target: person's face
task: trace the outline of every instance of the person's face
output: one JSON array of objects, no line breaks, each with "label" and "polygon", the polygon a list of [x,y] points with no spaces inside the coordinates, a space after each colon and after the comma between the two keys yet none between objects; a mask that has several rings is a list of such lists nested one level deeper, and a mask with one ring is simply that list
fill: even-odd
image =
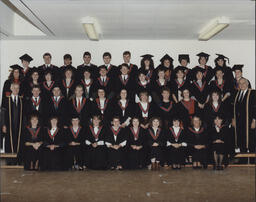
[{"label": "person's face", "polygon": [[199,62],[201,66],[202,65],[205,65],[206,63],[207,62],[205,57],[201,57]]},{"label": "person's face", "polygon": [[122,66],[120,70],[123,75],[127,75],[128,73],[128,68],[126,66]]},{"label": "person's face", "polygon": [[144,62],[145,66],[148,67],[150,66],[150,60],[146,59]]},{"label": "person's face", "polygon": [[86,79],[90,79],[91,74],[89,73],[91,72],[85,71],[84,74],[84,78]]},{"label": "person's face", "polygon": [[20,71],[16,69],[13,71],[13,75],[15,79],[18,79],[20,74],[19,72]]},{"label": "person's face", "polygon": [[180,121],[178,120],[174,120],[173,122],[173,126],[178,127],[179,127],[180,123]]},{"label": "person's face", "polygon": [[130,63],[131,56],[128,54],[124,55],[123,56],[124,63]]},{"label": "person's face", "polygon": [[217,118],[214,120],[215,125],[221,126],[222,122],[222,118],[221,120],[219,117],[215,117]]},{"label": "person's face", "polygon": [[248,88],[248,84],[246,80],[244,79],[240,79],[239,82],[239,88],[242,90],[246,90]]},{"label": "person's face", "polygon": [[108,56],[104,56],[103,59],[104,63],[106,64],[110,64],[111,58]]},{"label": "person's face", "polygon": [[122,99],[126,99],[127,97],[127,91],[126,90],[122,90],[120,93],[121,100]]},{"label": "person's face", "polygon": [[105,75],[106,77],[107,71],[107,70],[103,68],[101,68],[99,74],[100,72],[100,75],[104,77]]},{"label": "person's face", "polygon": [[98,97],[101,98],[105,98],[105,91],[101,89],[99,89],[98,92]]},{"label": "person's face", "polygon": [[155,128],[159,127],[160,123],[158,119],[154,119],[152,122],[152,126]]},{"label": "person's face", "polygon": [[57,126],[58,120],[55,118],[51,119],[50,123],[51,121],[51,126]]},{"label": "person's face", "polygon": [[140,74],[139,76],[139,80],[143,82],[146,80],[146,76],[144,74]]},{"label": "person's face", "polygon": [[183,91],[183,97],[187,99],[190,97],[189,89],[188,91],[187,89]]},{"label": "person's face", "polygon": [[59,87],[55,87],[52,92],[55,97],[61,96],[60,95],[61,91]]},{"label": "person's face", "polygon": [[65,72],[65,77],[69,79],[72,77],[72,71],[68,70]]},{"label": "person's face", "polygon": [[148,97],[147,94],[143,93],[140,95],[141,102],[142,101],[143,102],[147,102],[148,101]]},{"label": "person's face", "polygon": [[182,58],[181,62],[180,62],[183,67],[186,67],[188,63],[187,60],[183,59]]},{"label": "person's face", "polygon": [[200,71],[198,71],[196,75],[197,80],[202,80],[203,76],[203,73]]},{"label": "person's face", "polygon": [[36,117],[32,117],[30,121],[32,126],[37,126],[38,122],[38,118]]},{"label": "person's face", "polygon": [[71,59],[67,58],[68,59],[64,59],[64,65],[71,65],[72,61]]},{"label": "person's face", "polygon": [[11,85],[11,88],[12,94],[17,95],[18,95],[20,87],[18,86],[20,85]]},{"label": "person's face", "polygon": [[169,99],[170,93],[168,91],[164,90],[162,93],[163,99]]},{"label": "person's face", "polygon": [[164,60],[163,65],[166,67],[170,67],[171,64],[169,60]]},{"label": "person's face", "polygon": [[132,120],[132,123],[133,127],[139,127],[139,120],[135,118]]},{"label": "person's face", "polygon": [[91,60],[91,56],[87,55],[86,54],[83,58],[85,64],[89,64]]},{"label": "person's face", "polygon": [[100,119],[98,117],[94,117],[92,121],[94,126],[99,126],[100,122]]},{"label": "person's face", "polygon": [[242,76],[242,71],[238,70],[235,70],[235,78],[241,78]]},{"label": "person's face", "polygon": [[76,97],[82,97],[83,93],[83,89],[81,87],[77,87],[75,90],[75,93]]},{"label": "person's face", "polygon": [[71,122],[72,124],[72,126],[77,126],[75,127],[79,126],[79,119],[77,118],[73,118]]},{"label": "person's face", "polygon": [[223,59],[219,59],[218,61],[217,59],[217,64],[222,67],[223,67],[224,63],[224,60]]},{"label": "person's face", "polygon": [[38,72],[34,72],[32,75],[32,79],[37,81],[39,77],[39,76]]},{"label": "person's face", "polygon": [[177,75],[177,78],[182,79],[183,79],[185,74],[184,73],[183,71],[178,71],[176,75]]},{"label": "person's face", "polygon": [[120,120],[118,119],[113,119],[112,123],[114,127],[119,127],[120,125]]},{"label": "person's face", "polygon": [[219,70],[219,71],[216,72],[216,75],[217,79],[222,79],[224,75],[224,73],[223,72]]},{"label": "person's face", "polygon": [[196,116],[193,120],[193,126],[197,128],[201,127],[200,126],[200,119],[197,117]]},{"label": "person's face", "polygon": [[32,93],[34,97],[38,97],[40,93],[40,89],[38,88],[33,88],[32,91]]},{"label": "person's face", "polygon": [[45,77],[46,81],[51,81],[52,77],[50,73],[46,74]]},{"label": "person's face", "polygon": [[159,79],[164,79],[165,75],[165,72],[163,71],[159,71],[158,74]]},{"label": "person's face", "polygon": [[215,103],[216,102],[219,100],[219,95],[217,93],[213,93],[212,95],[212,99]]},{"label": "person's face", "polygon": [[22,59],[22,63],[23,67],[27,68],[29,66],[30,62],[23,60]]},{"label": "person's face", "polygon": [[51,57],[47,55],[48,56],[45,56],[43,57],[45,64],[50,64],[51,62]]}]

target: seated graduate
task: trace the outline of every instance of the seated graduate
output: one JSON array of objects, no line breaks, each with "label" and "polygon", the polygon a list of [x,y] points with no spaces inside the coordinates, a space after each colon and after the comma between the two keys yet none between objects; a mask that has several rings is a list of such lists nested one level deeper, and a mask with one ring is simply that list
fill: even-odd
[{"label": "seated graduate", "polygon": [[41,170],[63,170],[64,168],[64,164],[63,159],[65,143],[65,135],[62,129],[58,125],[58,117],[56,116],[52,116],[49,120],[49,126],[45,128],[44,134],[43,137],[43,160],[41,168]]},{"label": "seated graduate", "polygon": [[131,58],[131,52],[129,51],[124,51],[123,54],[123,59],[124,63],[128,65],[128,74],[133,78],[137,78],[138,74],[138,66],[134,64],[133,64],[130,62]]},{"label": "seated graduate", "polygon": [[27,170],[39,170],[40,163],[41,157],[41,152],[43,140],[43,129],[39,124],[39,118],[37,113],[32,113],[34,114],[31,114],[28,122],[28,126],[26,126],[23,133],[24,151],[24,169]]},{"label": "seated graduate", "polygon": [[102,120],[100,115],[93,115],[92,118],[91,123],[88,128],[88,130],[86,134],[86,141],[85,141],[87,148],[85,154],[85,165],[83,166],[86,166],[91,169],[95,169],[99,170],[100,169],[102,170],[107,169],[107,149],[105,143],[106,133],[106,129],[102,124]]},{"label": "seated graduate", "polygon": [[149,159],[151,163],[152,164],[149,164],[148,168],[152,170],[159,170],[160,168],[160,162],[164,161],[163,160],[163,150],[166,144],[165,137],[166,137],[165,132],[161,125],[162,125],[160,118],[156,117],[152,117],[149,122],[149,127],[146,132],[147,142],[148,147],[149,151]]},{"label": "seated graduate", "polygon": [[157,76],[155,80],[152,80],[151,84],[152,96],[155,103],[159,103],[161,101],[162,97],[161,92],[164,87],[168,87],[170,86],[169,82],[165,77],[165,71],[167,70],[162,67],[160,67],[157,72]]},{"label": "seated graduate", "polygon": [[112,123],[111,121],[112,126],[107,128],[105,143],[107,147],[108,159],[108,167],[112,170],[116,169],[118,170],[122,170],[125,164],[126,164],[125,159],[127,147],[126,148],[127,143],[127,139],[125,131],[125,129],[121,128],[120,121],[119,117],[114,116],[112,119]]},{"label": "seated graduate", "polygon": [[43,80],[44,79],[41,84],[41,93],[42,97],[43,97],[48,100],[51,98],[52,94],[52,90],[55,84],[55,81],[53,79],[52,71],[48,69],[44,72],[44,76]]},{"label": "seated graduate", "polygon": [[154,103],[152,102],[151,101],[149,96],[147,92],[148,91],[141,91],[139,95],[139,100],[135,105],[135,114],[139,117],[141,122],[140,126],[145,129],[148,128],[150,118],[152,118],[155,113],[156,109],[156,107]]},{"label": "seated graduate", "polygon": [[192,119],[191,124],[192,126],[188,128],[187,132],[188,136],[188,144],[191,148],[192,152],[193,169],[202,168],[202,166],[203,164],[204,168],[207,168],[207,159],[208,151],[207,153],[208,146],[208,142],[209,140],[207,132],[203,126],[202,127],[202,122],[200,117],[198,115],[194,115]]},{"label": "seated graduate", "polygon": [[72,56],[69,54],[65,54],[63,57],[64,65],[59,68],[59,72],[61,73],[61,78],[64,78],[65,76],[65,72],[67,68],[70,68],[71,69],[73,74],[73,78],[76,79],[77,71],[76,73],[77,69],[73,66],[72,65]]},{"label": "seated graduate", "polygon": [[121,89],[118,99],[114,101],[113,106],[113,113],[114,115],[119,117],[120,118],[121,126],[122,127],[124,128],[130,124],[131,117],[134,115],[134,103],[130,100],[128,96],[127,91],[126,89]]},{"label": "seated graduate", "polygon": [[161,92],[162,96],[162,100],[161,101],[158,105],[158,109],[160,117],[163,122],[163,127],[166,129],[168,129],[168,125],[170,120],[172,120],[172,119],[177,112],[176,111],[175,104],[170,98],[170,89],[166,87],[164,88],[163,88]]},{"label": "seated graduate", "polygon": [[140,127],[140,121],[138,117],[134,117],[131,120],[130,128],[129,126],[128,128],[127,126],[126,131],[128,138],[128,167],[131,169],[140,169],[144,167],[145,167],[146,159],[146,140],[145,131],[144,129]]},{"label": "seated graduate", "polygon": [[84,67],[81,73],[82,73],[82,78],[80,80],[79,84],[83,86],[84,91],[84,95],[86,99],[90,99],[90,100],[94,98],[95,98],[96,94],[97,94],[96,89],[96,83],[94,78],[93,80],[93,75],[92,75],[89,67],[85,67],[85,69]]},{"label": "seated graduate", "polygon": [[155,69],[154,68],[153,77],[154,80],[157,79],[157,76],[159,69],[164,69],[165,74],[165,78],[169,83],[172,79],[173,81],[173,58],[171,57],[167,54],[165,54],[160,60],[161,64]]},{"label": "seated graduate", "polygon": [[62,95],[68,100],[70,100],[73,94],[74,94],[75,88],[77,84],[75,79],[75,75],[72,69],[72,66],[70,65],[66,67],[63,73],[64,75],[64,76],[60,83],[60,87],[62,92]]},{"label": "seated graduate", "polygon": [[65,129],[65,135],[67,146],[66,155],[66,159],[65,157],[67,169],[72,170],[72,169],[77,170],[83,170],[83,146],[85,139],[85,130],[80,125],[80,120],[78,114],[73,114],[71,120],[71,124],[69,128]]},{"label": "seated graduate", "polygon": [[166,132],[167,148],[167,152],[168,156],[167,161],[169,166],[172,165],[172,168],[175,169],[181,169],[181,165],[184,165],[185,163],[185,152],[187,145],[187,141],[188,139],[185,131],[182,126],[181,121],[178,117],[174,117],[172,120],[172,125],[173,126],[169,127],[167,134]]},{"label": "seated graduate", "polygon": [[175,68],[175,74],[176,78],[171,82],[170,87],[171,85],[172,97],[176,104],[177,103],[182,100],[182,90],[189,87],[190,83],[187,79],[185,79],[186,76],[184,70],[185,72],[185,68],[183,66],[179,66]]},{"label": "seated graduate", "polygon": [[224,126],[224,121],[222,117],[222,115],[217,115],[214,120],[214,125],[210,130],[209,132],[211,144],[214,160],[214,164],[213,169],[222,170],[224,169],[223,164],[222,166],[224,155],[226,155],[228,152],[228,147],[229,149],[228,142],[228,137],[229,135],[228,128],[225,124]]},{"label": "seated graduate", "polygon": [[153,77],[154,65],[154,61],[153,63],[152,57],[153,57],[155,56],[148,54],[144,54],[146,55],[142,55],[141,66],[139,70],[144,72],[146,76],[146,79],[149,83]]},{"label": "seated graduate", "polygon": [[39,71],[36,67],[32,67],[30,71],[31,75],[25,82],[24,80],[24,96],[25,100],[29,99],[31,96],[31,91],[33,86],[36,85],[40,85],[39,75]]}]

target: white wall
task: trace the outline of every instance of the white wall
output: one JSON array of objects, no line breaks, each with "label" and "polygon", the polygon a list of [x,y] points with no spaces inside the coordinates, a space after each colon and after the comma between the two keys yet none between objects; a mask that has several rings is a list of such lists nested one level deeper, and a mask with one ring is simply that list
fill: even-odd
[{"label": "white wall", "polygon": [[250,80],[253,86],[255,86],[255,41],[242,40],[238,41],[226,40],[212,40],[207,42],[186,40],[180,41],[162,40],[153,40],[149,41],[145,40],[132,41],[126,40],[106,40],[97,42],[84,40],[4,40],[0,42],[1,57],[0,84],[1,92],[4,81],[7,79],[9,72],[9,66],[16,63],[20,64],[19,56],[25,53],[30,55],[35,59],[31,62],[31,66],[38,66],[43,64],[42,54],[49,51],[53,56],[52,63],[59,66],[63,64],[63,55],[67,53],[71,54],[73,58],[73,65],[76,66],[83,62],[82,57],[84,51],[90,51],[92,55],[92,63],[99,65],[103,63],[102,58],[103,52],[108,51],[112,53],[112,64],[118,64],[122,63],[122,53],[126,50],[130,50],[132,54],[132,62],[140,65],[140,55],[148,53],[154,55],[155,66],[159,64],[159,60],[166,52],[174,58],[174,66],[178,65],[178,54],[185,53],[191,54],[190,55],[191,62],[189,66],[192,67],[196,65],[198,57],[194,56],[201,51],[211,54],[208,64],[212,66],[214,65],[215,53],[220,53],[230,57],[230,67],[234,64],[245,64],[244,76]]}]

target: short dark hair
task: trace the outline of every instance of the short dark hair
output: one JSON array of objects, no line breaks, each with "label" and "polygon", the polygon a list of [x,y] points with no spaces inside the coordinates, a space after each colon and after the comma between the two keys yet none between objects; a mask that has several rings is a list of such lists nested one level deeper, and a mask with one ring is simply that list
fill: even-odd
[{"label": "short dark hair", "polygon": [[41,89],[39,85],[33,85],[32,87],[32,91],[34,88],[38,88],[40,91]]},{"label": "short dark hair", "polygon": [[124,51],[123,54],[123,56],[126,55],[132,56],[131,55],[130,51]]},{"label": "short dark hair", "polygon": [[153,124],[152,124],[155,119],[157,119],[159,122],[159,126],[161,129],[162,125],[162,121],[160,117],[152,117],[149,121],[149,125],[151,128]]},{"label": "short dark hair", "polygon": [[85,53],[84,51],[83,57],[88,56],[92,57],[91,56],[91,53],[87,51]]},{"label": "short dark hair", "polygon": [[69,59],[72,60],[72,56],[69,54],[65,54],[63,57],[64,61],[65,59]]},{"label": "short dark hair", "polygon": [[50,56],[48,57],[52,58],[51,54],[48,52],[46,53],[44,53],[43,58],[46,56]]},{"label": "short dark hair", "polygon": [[128,64],[124,63],[122,64],[120,69],[124,66],[125,67],[129,69],[129,68]]},{"label": "short dark hair", "polygon": [[103,58],[109,56],[111,59],[111,54],[109,52],[105,52],[103,55]]}]

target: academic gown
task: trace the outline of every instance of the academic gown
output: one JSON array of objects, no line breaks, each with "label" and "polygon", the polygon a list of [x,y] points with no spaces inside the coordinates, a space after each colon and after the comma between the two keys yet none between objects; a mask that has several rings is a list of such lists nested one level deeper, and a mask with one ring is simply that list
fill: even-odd
[{"label": "academic gown", "polygon": [[109,77],[107,76],[105,81],[103,82],[101,79],[101,77],[99,77],[95,80],[96,92],[96,94],[99,88],[105,89],[104,90],[105,92],[107,97],[112,98],[114,94],[115,88],[114,83],[115,85],[114,79],[115,81],[115,78]]},{"label": "academic gown", "polygon": [[128,97],[133,100],[134,99],[134,95],[135,91],[134,92],[135,83],[134,78],[133,78],[129,75],[128,75],[126,80],[123,80],[122,76],[120,75],[119,74],[117,78],[115,78],[115,91],[117,95],[119,95],[121,90],[124,89],[126,89],[128,94],[127,93],[127,97]]},{"label": "academic gown", "polygon": [[84,93],[84,97],[88,99],[93,98],[93,99],[95,98],[97,93],[96,88],[96,84],[95,80],[91,78],[89,83],[86,83],[84,79],[80,79],[80,80],[79,84],[83,86]]},{"label": "academic gown", "polygon": [[[187,80],[183,80],[183,82],[182,83],[178,83],[180,82],[176,79],[174,79],[170,84],[171,90],[171,94],[175,95],[176,98],[179,102],[182,99],[182,95],[181,97],[183,89],[189,89],[190,85],[190,82]],[[180,100],[179,99],[180,97]]]},{"label": "academic gown", "polygon": [[176,105],[173,101],[165,102],[161,101],[158,105],[158,114],[159,114],[162,121],[163,121],[163,125],[165,129],[168,129],[169,124],[172,120],[173,117],[177,114]]},{"label": "academic gown", "polygon": [[92,64],[88,65],[90,66],[84,64],[80,64],[82,65],[77,66],[77,74],[76,78],[79,80],[81,80],[83,77],[83,73],[85,69],[89,69],[92,78],[95,79],[98,77],[99,77],[99,69],[96,65]]},{"label": "academic gown", "polygon": [[198,83],[195,81],[194,80],[190,86],[191,96],[194,96],[197,101],[198,102],[202,104],[204,104],[207,100],[208,94],[209,96],[210,91],[209,87],[206,81],[202,81],[202,86],[200,87]]},{"label": "academic gown", "polygon": [[61,78],[61,72],[59,68],[59,67],[56,66],[51,64],[50,67],[46,67],[46,65],[44,64],[38,67],[40,80],[42,81],[46,70],[50,70],[53,76],[52,80],[53,79],[55,81],[61,80],[62,76]]},{"label": "academic gown", "polygon": [[71,79],[70,84],[68,85],[66,84],[66,80],[64,79],[63,78],[60,82],[60,86],[62,94],[66,99],[66,100],[70,100],[70,99],[74,94],[77,83],[75,79]]},{"label": "academic gown", "polygon": [[[61,73],[61,78],[58,79],[64,79],[65,77],[65,71],[67,68],[67,67],[67,66],[64,65],[60,67],[59,70],[60,75]],[[73,76],[76,81],[77,77],[76,79],[77,72],[77,69],[73,66],[71,65],[70,67],[69,65],[68,68],[71,68],[73,75]]]},{"label": "academic gown", "polygon": [[[118,72],[119,68],[117,66],[110,64],[110,65],[107,69],[107,77],[109,77],[111,79],[115,79],[116,77],[117,75],[118,77],[119,70]],[[99,69],[103,66],[107,67],[105,66],[107,65],[102,65],[98,67]]]},{"label": "academic gown", "polygon": [[115,100],[113,104],[113,114],[114,116],[118,116],[120,118],[120,122],[121,124],[125,122],[129,117],[131,118],[133,117],[135,113],[134,112],[134,103],[132,101],[128,100],[126,100],[126,104],[124,108],[119,100]]},{"label": "academic gown", "polygon": [[[106,132],[106,128],[103,126],[99,126],[99,129],[96,134],[92,125],[90,125],[87,130],[86,137],[86,141],[85,141],[87,149],[86,152],[87,154],[85,159],[87,167],[93,169],[106,169],[107,167],[107,148],[105,144],[106,137],[107,133]],[[92,144],[97,143],[97,147],[93,148]]]},{"label": "academic gown", "polygon": [[40,89],[41,87],[41,93],[42,97],[44,97],[46,99],[50,99],[50,98],[52,95],[52,90],[56,83],[55,81],[52,81],[50,85],[48,85],[46,81],[43,81],[41,84]]},{"label": "academic gown", "polygon": [[192,68],[189,74],[190,74],[189,79],[190,77],[190,81],[195,81],[196,79],[196,75],[197,69],[198,67],[204,70],[203,76],[207,84],[209,83],[214,75],[214,71],[212,67],[207,65],[203,68],[199,66],[195,66],[197,67]]},{"label": "academic gown", "polygon": [[[23,92],[24,96],[23,95],[24,99],[24,100],[28,100],[32,95],[32,89],[34,85],[32,81],[30,80],[28,81],[24,81],[24,88]],[[40,86],[41,84],[38,82],[37,86],[38,85]]]},{"label": "academic gown", "polygon": [[139,102],[135,104],[135,113],[140,119],[142,124],[144,124],[148,123],[149,119],[156,115],[157,114],[156,109],[156,105],[152,102],[148,103],[147,107],[148,108],[144,109],[140,102]]},{"label": "academic gown", "polygon": [[139,98],[139,94],[143,91],[145,91],[149,94],[147,95],[151,95],[151,93],[152,87],[150,82],[148,82],[144,85],[138,80],[135,84],[135,93]]},{"label": "academic gown", "polygon": [[[129,69],[128,74],[133,78],[137,78],[138,74],[138,66],[134,64],[131,63],[128,65]],[[119,66],[119,70],[120,72],[121,65]]]},{"label": "academic gown", "polygon": [[151,87],[153,99],[155,103],[159,103],[162,99],[162,94],[161,96],[162,90],[162,89],[166,87],[169,88],[170,84],[166,79],[165,81],[162,85],[159,80],[160,79],[155,79],[157,80],[153,80],[151,84]]}]

